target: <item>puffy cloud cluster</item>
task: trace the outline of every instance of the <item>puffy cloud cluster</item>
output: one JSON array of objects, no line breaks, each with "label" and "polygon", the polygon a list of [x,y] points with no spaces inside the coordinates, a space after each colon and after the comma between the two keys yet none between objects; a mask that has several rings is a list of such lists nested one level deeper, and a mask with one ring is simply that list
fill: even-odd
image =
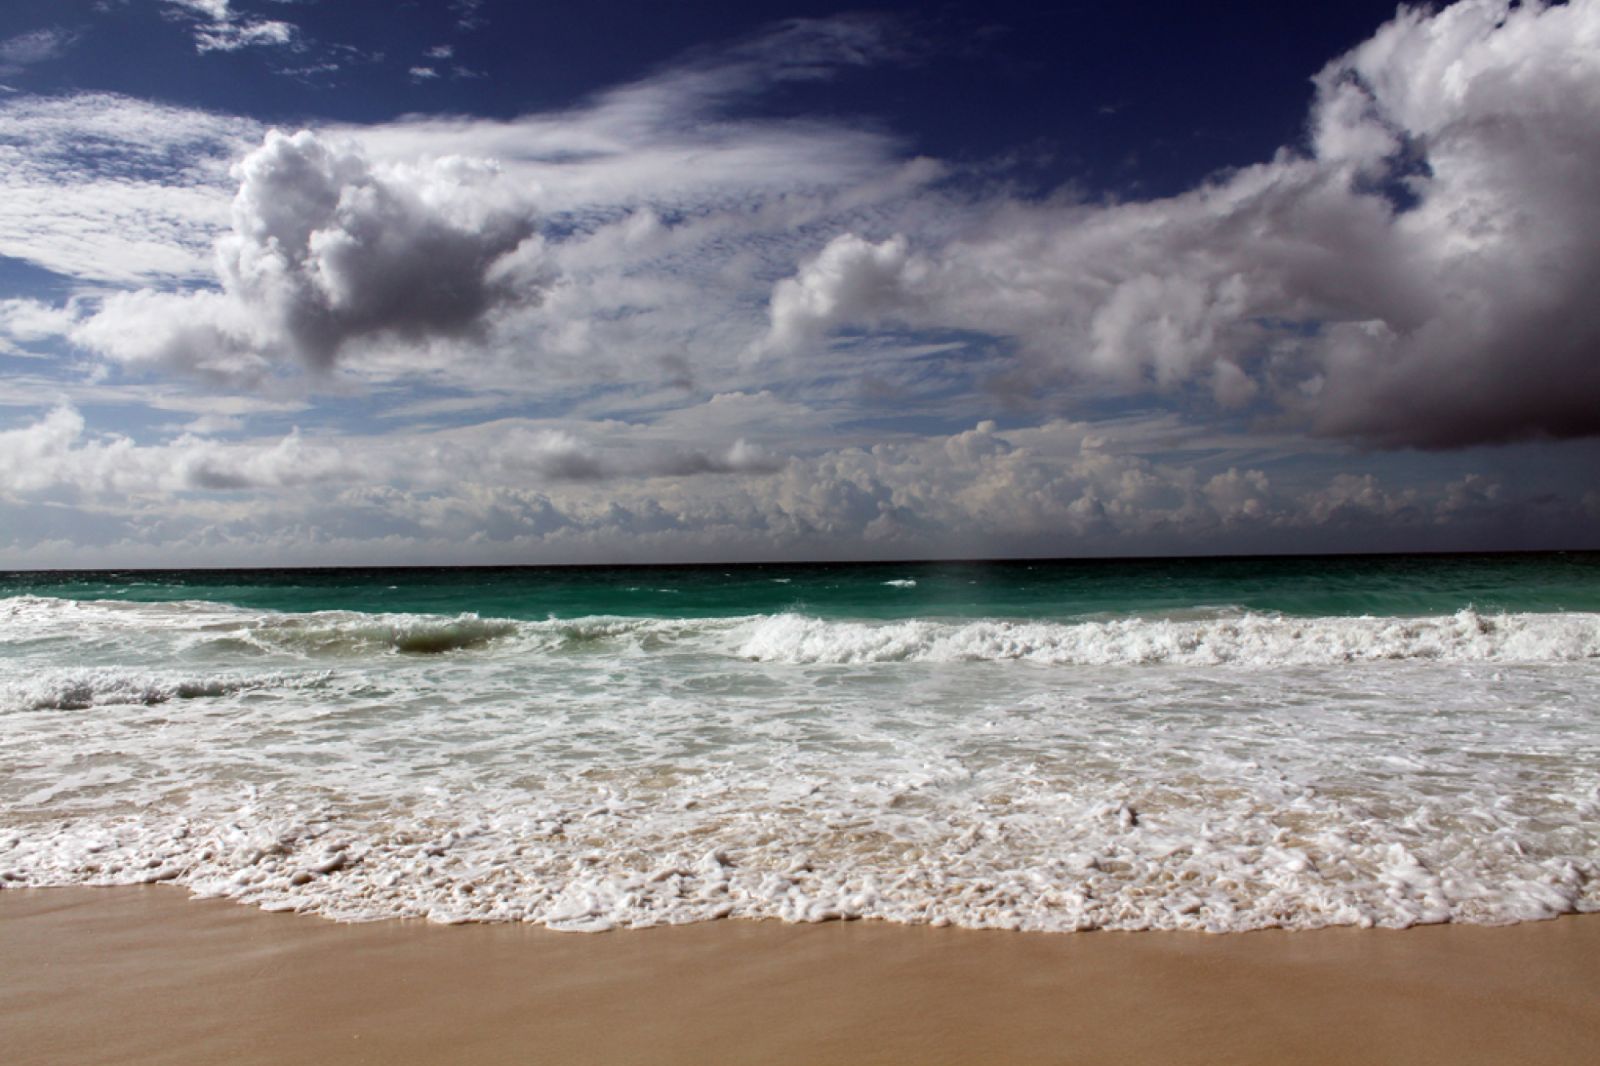
[{"label": "puffy cloud cluster", "polygon": [[[893,159],[895,142],[881,133],[810,121],[731,119],[723,111],[779,82],[822,78],[839,66],[864,63],[889,47],[883,28],[871,19],[794,21],[726,50],[695,53],[676,66],[598,96],[573,110],[503,121],[433,117],[267,138],[243,121],[223,131],[212,118],[100,95],[31,101],[7,109],[23,122],[10,158],[0,132],[0,187],[16,190],[14,213],[0,196],[0,251],[78,278],[152,284],[108,299],[102,313],[72,334],[77,343],[117,361],[245,386],[275,372],[289,356],[323,369],[360,346],[375,376],[440,375],[482,384],[482,375],[535,373],[530,380],[635,375],[670,362],[676,379],[730,367],[761,327],[753,309],[762,279],[780,275],[816,231],[915,195],[939,170],[927,161]],[[103,139],[91,155],[72,151],[74,129]],[[534,206],[553,235],[548,246],[532,239]],[[218,288],[175,294],[172,281]]]},{"label": "puffy cloud cluster", "polygon": [[369,338],[414,342],[481,332],[492,309],[540,296],[540,249],[530,212],[499,186],[496,168],[483,161],[449,157],[414,166],[374,166],[353,144],[329,142],[306,130],[290,136],[274,131],[235,168],[240,187],[232,206],[232,231],[215,245],[221,291],[166,293],[145,290],[116,294],[72,334],[77,342],[119,361],[194,370],[234,382],[264,376],[284,354],[320,370],[331,367],[345,346]]},{"label": "puffy cloud cluster", "polygon": [[815,343],[834,327],[844,323],[873,323],[882,310],[907,311],[918,280],[908,255],[908,243],[902,235],[875,244],[850,233],[832,240],[820,253],[805,264],[797,277],[781,280],[774,289],[771,304],[771,330],[762,348],[790,352]]},{"label": "puffy cloud cluster", "polygon": [[[1600,5],[1465,0],[1437,13],[1410,8],[1317,75],[1306,152],[1289,151],[1170,198],[1109,204],[991,198],[957,203],[929,190],[937,164],[896,160],[892,138],[824,123],[730,119],[724,111],[764,87],[890,56],[892,34],[872,19],[803,20],[598,96],[578,110],[501,122],[439,118],[261,140],[247,124],[100,97],[7,103],[18,136],[0,135],[0,251],[82,278],[202,277],[200,250],[228,217],[218,171],[249,135],[258,145],[235,170],[231,230],[213,255],[219,290],[185,295],[148,289],[115,297],[73,337],[122,363],[188,370],[235,384],[268,377],[289,358],[323,369],[359,348],[378,374],[509,376],[566,383],[598,378],[691,382],[740,372],[739,387],[770,385],[792,371],[735,356],[817,351],[840,328],[956,329],[1011,340],[974,376],[1058,411],[1109,391],[1152,394],[1196,413],[1215,407],[1370,445],[1435,447],[1600,433],[1600,312],[1589,295],[1600,275],[1600,212],[1590,178],[1600,164]],[[547,247],[531,238],[533,202],[558,234]],[[221,0],[199,0],[184,10],[239,21]],[[187,159],[183,173],[145,182],[162,160]],[[111,170],[86,169],[80,131]],[[452,340],[485,341],[469,360]],[[766,329],[750,311],[767,291]],[[872,377],[891,380],[895,369],[877,358]]]},{"label": "puffy cloud cluster", "polygon": [[30,426],[0,432],[0,494],[39,495],[72,499],[182,493],[197,490],[289,488],[355,477],[358,470],[334,447],[305,444],[297,431],[267,445],[229,446],[188,434],[163,445],[139,445],[127,436],[90,434],[83,416],[74,407],[58,407]]},{"label": "puffy cloud cluster", "polygon": [[461,441],[442,445],[436,456],[449,456],[446,466],[477,471],[508,483],[597,482],[625,479],[681,478],[704,474],[762,475],[782,469],[783,462],[768,451],[741,438],[728,447],[707,449],[654,438],[650,433],[618,425],[598,427],[602,436],[614,438],[611,448],[597,446],[569,429],[533,428],[512,422],[478,428]]},{"label": "puffy cloud cluster", "polygon": [[1438,13],[1411,7],[1317,75],[1308,155],[1288,151],[1173,198],[1111,205],[994,203],[957,238],[908,250],[902,236],[873,242],[852,232],[838,237],[772,293],[767,347],[800,348],[831,328],[891,318],[913,327],[955,327],[1015,337],[1030,358],[1035,379],[1063,370],[1126,391],[1177,392],[1200,388],[1226,409],[1257,403],[1302,418],[1320,433],[1386,446],[1448,447],[1542,436],[1558,438],[1600,434],[1600,204],[1592,177],[1600,168],[1600,4],[1464,0]]},{"label": "puffy cloud cluster", "polygon": [[70,304],[62,307],[30,299],[2,299],[0,303],[0,354],[25,356],[31,354],[22,346],[64,334],[72,329],[77,317],[76,309]]},{"label": "puffy cloud cluster", "polygon": [[[161,561],[159,542],[193,546],[196,561],[457,561],[1352,549],[1591,543],[1597,511],[1580,441],[1540,451],[1555,469],[1536,491],[1493,466],[1518,448],[1367,460],[1348,444],[1441,448],[1600,432],[1600,206],[1590,177],[1600,165],[1600,4],[1464,2],[1437,13],[1409,9],[1318,75],[1305,145],[1170,198],[1121,202],[1018,199],[1003,188],[940,184],[951,171],[861,124],[739,115],[738,104],[766,88],[893,56],[892,34],[872,19],[800,20],[597,96],[570,110],[503,121],[436,117],[284,135],[247,121],[107,96],[0,99],[0,253],[70,277],[58,302],[0,300],[0,405],[54,412],[0,434],[0,540],[21,565],[32,540],[123,545],[102,560]],[[248,24],[229,4],[197,0],[183,9],[223,25]],[[115,432],[92,432],[78,410],[127,418]]]}]

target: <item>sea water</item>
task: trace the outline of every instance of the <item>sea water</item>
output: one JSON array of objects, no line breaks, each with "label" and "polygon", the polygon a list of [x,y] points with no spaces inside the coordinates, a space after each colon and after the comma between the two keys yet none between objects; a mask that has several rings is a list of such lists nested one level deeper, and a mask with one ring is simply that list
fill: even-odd
[{"label": "sea water", "polygon": [[843,918],[1040,930],[1309,928],[1334,924],[1501,923],[1600,909],[1600,554],[1489,556],[619,568],[415,569],[0,574],[0,886],[174,882],[197,894],[350,920],[522,921],[581,931],[738,917],[807,921]]}]

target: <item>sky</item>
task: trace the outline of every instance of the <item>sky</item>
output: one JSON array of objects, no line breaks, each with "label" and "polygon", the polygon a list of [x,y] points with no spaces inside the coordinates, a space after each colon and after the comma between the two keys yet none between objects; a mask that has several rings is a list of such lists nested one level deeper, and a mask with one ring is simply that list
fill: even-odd
[{"label": "sky", "polygon": [[854,8],[796,1],[534,4],[495,0],[8,0],[0,14],[0,568],[665,562],[1600,548],[1600,0],[1404,6],[1382,3],[909,4]]}]

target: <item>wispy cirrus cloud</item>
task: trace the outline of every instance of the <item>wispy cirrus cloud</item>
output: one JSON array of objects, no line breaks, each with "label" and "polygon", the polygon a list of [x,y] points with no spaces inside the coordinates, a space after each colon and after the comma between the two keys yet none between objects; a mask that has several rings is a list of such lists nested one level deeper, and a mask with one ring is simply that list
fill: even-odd
[{"label": "wispy cirrus cloud", "polygon": [[259,125],[247,119],[98,93],[63,96],[21,96],[0,101],[0,255],[21,259],[80,282],[134,284],[156,280],[196,280],[211,275],[211,244],[229,219],[230,164],[263,134]]},{"label": "wispy cirrus cloud", "polygon": [[455,14],[457,30],[470,31],[478,29],[488,24],[488,20],[481,12],[483,5],[483,0],[450,0],[450,10]]},{"label": "wispy cirrus cloud", "polygon": [[233,8],[231,0],[161,0],[172,12],[173,16],[187,21],[191,27],[197,52],[231,52],[251,47],[280,47],[294,45],[299,31],[293,24],[283,20],[242,15]]},{"label": "wispy cirrus cloud", "polygon": [[[862,199],[894,164],[895,140],[881,133],[807,120],[739,120],[724,113],[782,80],[823,77],[828,69],[867,62],[875,41],[889,48],[887,31],[864,20],[849,20],[843,27],[827,21],[785,25],[774,36],[746,42],[724,54],[709,52],[563,112],[533,114],[507,121],[460,118],[415,118],[372,126],[326,126],[316,134],[356,142],[376,164],[407,164],[449,156],[484,160],[500,169],[546,215],[582,213],[606,218],[643,206],[698,213],[735,206],[743,210],[773,196],[806,191],[862,189]],[[124,281],[137,277],[144,265],[129,257],[107,255],[115,269],[97,271],[91,258],[52,247],[43,238],[60,222],[70,231],[74,216],[101,221],[112,238],[128,234],[144,247],[169,246],[146,273],[169,278],[180,255],[194,263],[197,242],[186,234],[204,225],[217,237],[228,225],[228,203],[239,188],[227,168],[263,142],[264,126],[250,120],[100,93],[7,100],[0,147],[0,186],[19,207],[0,232],[34,236],[0,251],[74,277]],[[143,228],[102,196],[109,184],[144,202],[153,224]],[[162,191],[173,187],[204,194],[186,210],[162,202]],[[202,281],[208,272],[199,265],[185,276]]]},{"label": "wispy cirrus cloud", "polygon": [[59,58],[67,52],[78,37],[77,32],[59,27],[48,27],[15,35],[0,41],[0,77],[16,77],[32,66]]}]

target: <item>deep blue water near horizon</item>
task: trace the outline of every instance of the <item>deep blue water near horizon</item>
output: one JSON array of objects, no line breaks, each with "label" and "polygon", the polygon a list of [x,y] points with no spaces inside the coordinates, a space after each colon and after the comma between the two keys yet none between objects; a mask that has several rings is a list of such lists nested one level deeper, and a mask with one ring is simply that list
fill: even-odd
[{"label": "deep blue water near horizon", "polygon": [[1482,613],[1600,611],[1600,552],[1545,552],[1513,554],[1232,557],[1037,560],[561,566],[106,570],[0,572],[0,597],[25,595],[150,603],[195,600],[285,612],[344,610],[372,613],[471,614],[522,620],[595,616],[697,618],[791,612],[822,618],[864,620],[1006,618],[1058,620],[1241,610],[1309,617],[1446,615],[1470,607]]}]

